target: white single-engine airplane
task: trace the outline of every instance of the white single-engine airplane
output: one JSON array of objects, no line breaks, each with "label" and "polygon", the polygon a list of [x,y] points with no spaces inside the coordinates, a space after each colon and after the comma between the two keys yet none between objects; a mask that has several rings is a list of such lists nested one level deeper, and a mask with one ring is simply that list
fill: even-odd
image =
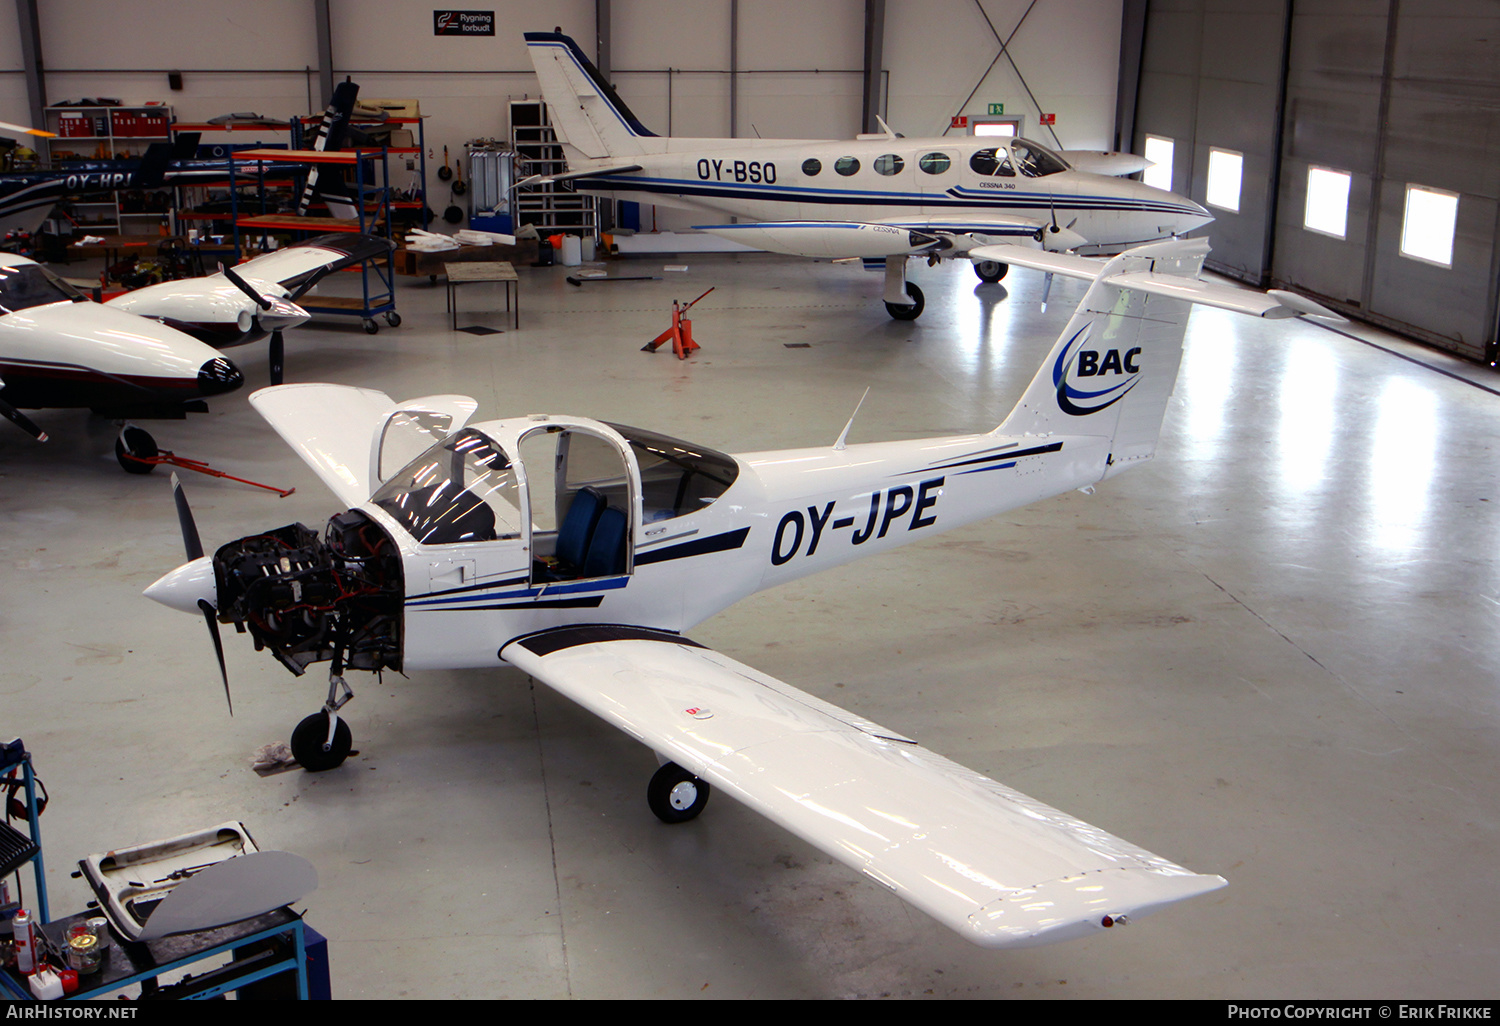
[{"label": "white single-engine airplane", "polygon": [[541,415],[467,425],[477,403],[463,396],[433,396],[397,404],[380,392],[337,385],[288,385],[256,391],[250,401],[350,509],[331,518],[322,537],[300,523],[240,539],[205,555],[180,485],[174,489],[189,561],[151,585],[148,597],[206,619],[224,670],[217,623],[233,623],[297,674],[314,661],[332,660],[326,705],[297,726],[290,744],[309,771],[336,767],[351,751],[352,735],[339,710],[352,694],[342,672],[516,666],[653,748],[663,765],[646,790],[652,812],[669,823],[701,813],[711,787],[720,788],[983,946],[1020,946],[1086,935],[1224,885],[1218,876],[1198,875],[934,754],[913,741],[693,642],[681,633],[755,592],[1103,480],[1152,456],[1177,372],[1189,303],[1199,302],[1262,316],[1333,315],[1301,297],[1218,286],[1196,280],[1207,244],[1174,240],[1138,248],[1107,262],[1012,247],[989,255],[1094,282],[1011,415],[989,433],[878,443],[830,446],[732,456],[652,432],[572,416]]},{"label": "white single-engine airplane", "polygon": [[[1193,201],[1132,180],[1075,170],[1056,152],[1029,140],[984,137],[907,139],[890,132],[846,141],[655,137],[637,119],[571,38],[557,33],[525,33],[526,43],[569,167],[565,173],[525,178],[517,185],[566,180],[588,193],[739,218],[741,223],[700,225],[699,229],[762,250],[821,259],[857,258],[885,262],[885,304],[892,318],[914,320],[926,305],[921,290],[904,277],[909,256],[969,258],[982,281],[997,282],[1007,271],[1006,261],[973,257],[974,247],[1027,238],[1050,250],[1086,249],[1102,253],[1184,234],[1213,220],[1207,210]],[[1090,153],[1087,161],[1098,164],[1104,155]]]},{"label": "white single-engine airplane", "polygon": [[[23,408],[88,408],[115,419],[182,418],[188,412],[207,410],[203,399],[235,390],[243,384],[242,372],[211,347],[174,328],[104,304],[98,304],[33,260],[0,252],[0,414],[39,440],[47,440],[41,428],[19,411]],[[127,428],[115,448],[125,470],[149,470],[151,465],[128,462],[122,454],[155,455],[155,442],[140,428]]]}]

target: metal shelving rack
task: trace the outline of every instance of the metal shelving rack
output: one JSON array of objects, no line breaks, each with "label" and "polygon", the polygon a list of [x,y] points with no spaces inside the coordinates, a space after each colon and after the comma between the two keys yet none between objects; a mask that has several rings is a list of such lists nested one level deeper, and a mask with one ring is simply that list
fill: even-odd
[{"label": "metal shelving rack", "polygon": [[[382,148],[332,151],[253,149],[234,152],[231,162],[231,195],[235,195],[235,166],[244,163],[255,163],[255,180],[264,181],[268,165],[325,165],[329,170],[352,167],[355,173],[355,198],[356,218],[315,217],[281,213],[241,214],[236,210],[233,222],[238,248],[242,229],[251,229],[260,236],[273,231],[303,235],[339,232],[388,235],[391,223],[391,204],[388,149]],[[375,334],[379,329],[374,317],[381,314],[392,328],[402,321],[395,309],[394,256],[389,252],[383,260],[366,261],[360,265],[362,292],[361,299],[308,295],[298,303],[310,313],[361,317],[366,333]],[[379,168],[379,185],[367,181],[367,164],[370,176]]]},{"label": "metal shelving rack", "polygon": [[[516,189],[514,209],[516,227],[533,224],[543,235],[551,231],[592,236],[597,235],[599,221],[597,198],[576,192],[569,183],[553,183]],[[517,168],[517,175],[558,174],[566,169],[564,154],[549,120],[545,100],[509,100],[510,143],[525,169]]]},{"label": "metal shelving rack", "polygon": [[22,868],[28,862],[32,863],[36,888],[35,905],[38,923],[47,923],[50,917],[39,828],[35,777],[30,754],[18,740],[7,746],[0,761],[0,781],[13,782],[18,771],[25,790],[28,832],[24,835],[6,822],[0,822],[0,877],[8,876]]},{"label": "metal shelving rack", "polygon": [[[101,105],[70,106],[45,107],[46,127],[58,136],[51,139],[38,137],[36,141],[44,166],[62,168],[71,163],[129,160],[142,156],[134,147],[171,140],[172,107],[162,105],[138,106]],[[154,235],[155,224],[170,215],[170,210],[152,211],[128,211],[123,209],[120,190],[101,190],[98,200],[72,199],[69,204],[82,215],[88,209],[100,219],[79,221],[79,227],[94,233],[139,234],[142,227],[149,225]],[[81,153],[69,148],[75,144],[92,148],[92,153]]]}]

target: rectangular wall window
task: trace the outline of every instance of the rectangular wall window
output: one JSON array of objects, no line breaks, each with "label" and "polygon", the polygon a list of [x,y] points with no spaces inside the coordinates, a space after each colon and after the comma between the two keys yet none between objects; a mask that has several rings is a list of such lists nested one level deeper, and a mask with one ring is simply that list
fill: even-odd
[{"label": "rectangular wall window", "polygon": [[971,133],[976,136],[996,136],[1013,137],[1019,135],[1019,119],[978,119],[971,116]]},{"label": "rectangular wall window", "polygon": [[1342,239],[1346,237],[1348,202],[1351,178],[1350,173],[1314,166],[1309,168],[1304,219],[1304,227],[1312,231]]},{"label": "rectangular wall window", "polygon": [[1240,208],[1243,156],[1237,152],[1211,148],[1208,167],[1206,204],[1233,212],[1238,212]]},{"label": "rectangular wall window", "polygon": [[1173,180],[1174,143],[1172,139],[1147,134],[1143,156],[1154,164],[1143,171],[1142,180],[1145,184],[1171,192]]},{"label": "rectangular wall window", "polygon": [[1407,186],[1400,255],[1445,267],[1451,267],[1459,194],[1413,185]]}]

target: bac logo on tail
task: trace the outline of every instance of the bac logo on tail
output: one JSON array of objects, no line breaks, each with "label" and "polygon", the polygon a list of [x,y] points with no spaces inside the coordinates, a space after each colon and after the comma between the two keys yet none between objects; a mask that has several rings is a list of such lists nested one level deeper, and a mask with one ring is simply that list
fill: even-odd
[{"label": "bac logo on tail", "polygon": [[[1059,408],[1069,415],[1084,416],[1101,411],[1123,398],[1138,381],[1140,374],[1140,346],[1123,351],[1111,349],[1101,351],[1083,349],[1092,322],[1083,327],[1063,348],[1054,364],[1053,379]],[[1087,388],[1079,386],[1075,379],[1090,379]]]}]

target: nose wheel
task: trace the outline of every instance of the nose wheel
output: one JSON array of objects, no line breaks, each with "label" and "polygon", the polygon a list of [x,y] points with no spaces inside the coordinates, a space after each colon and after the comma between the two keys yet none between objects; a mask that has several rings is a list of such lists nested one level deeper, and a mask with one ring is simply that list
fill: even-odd
[{"label": "nose wheel", "polygon": [[340,674],[330,674],[328,699],[323,710],[304,718],[293,731],[290,741],[290,748],[295,759],[305,769],[312,772],[326,771],[341,765],[352,752],[352,732],[346,722],[337,713],[352,697],[352,691]]},{"label": "nose wheel", "polygon": [[155,467],[155,463],[149,462],[159,456],[159,449],[152,435],[143,429],[132,425],[125,425],[115,441],[115,455],[122,469],[131,474],[149,474]]},{"label": "nose wheel", "polygon": [[661,766],[652,777],[647,789],[647,801],[652,812],[665,823],[675,824],[689,821],[697,817],[707,805],[710,793],[710,785],[675,763],[668,762]]}]

